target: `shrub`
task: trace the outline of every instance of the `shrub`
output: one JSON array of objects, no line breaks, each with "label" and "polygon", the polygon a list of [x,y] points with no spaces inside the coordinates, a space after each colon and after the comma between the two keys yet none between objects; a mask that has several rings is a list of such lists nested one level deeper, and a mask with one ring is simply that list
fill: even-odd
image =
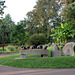
[{"label": "shrub", "polygon": [[48,57],[49,56],[51,56],[51,52],[53,48],[54,47],[50,47],[46,49],[50,50],[49,51]]},{"label": "shrub", "polygon": [[21,46],[17,46],[16,48],[15,46],[15,51],[17,51],[21,50]]},{"label": "shrub", "polygon": [[29,44],[32,45],[41,45],[46,43],[47,42],[46,37],[44,34],[40,33],[39,34],[35,34],[31,36],[30,37],[28,41]]},{"label": "shrub", "polygon": [[15,51],[19,51],[19,47],[17,45],[15,48]]},{"label": "shrub", "polygon": [[6,47],[6,51],[14,51],[15,49],[16,48],[11,45],[9,45]]}]

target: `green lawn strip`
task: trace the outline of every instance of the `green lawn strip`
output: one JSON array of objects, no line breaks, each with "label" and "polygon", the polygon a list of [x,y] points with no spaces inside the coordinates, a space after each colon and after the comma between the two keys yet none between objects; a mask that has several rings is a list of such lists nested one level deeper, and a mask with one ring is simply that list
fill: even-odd
[{"label": "green lawn strip", "polygon": [[[4,48],[0,48],[0,51],[4,50],[2,49]],[[6,48],[3,49],[6,50]]]},{"label": "green lawn strip", "polygon": [[15,53],[20,51],[4,51],[4,53]]},{"label": "green lawn strip", "polygon": [[[27,58],[25,59],[19,59],[15,60],[14,58],[20,57],[20,55],[19,54],[16,54],[12,55],[0,58],[0,65],[2,65],[14,67],[27,68],[75,68],[75,56],[70,56],[66,57],[68,56],[62,57],[49,57],[41,58],[40,56],[36,55],[27,55]],[[31,58],[34,57],[35,56],[35,58]],[[39,57],[39,58],[38,59],[38,57]]]},{"label": "green lawn strip", "polygon": [[[20,51],[6,51],[6,48],[4,48],[4,53],[15,53]],[[2,52],[3,48],[0,48],[0,55]]]},{"label": "green lawn strip", "polygon": [[[20,51],[18,51],[4,51],[4,53],[16,53]],[[2,52],[3,51],[0,51],[0,55]]]}]

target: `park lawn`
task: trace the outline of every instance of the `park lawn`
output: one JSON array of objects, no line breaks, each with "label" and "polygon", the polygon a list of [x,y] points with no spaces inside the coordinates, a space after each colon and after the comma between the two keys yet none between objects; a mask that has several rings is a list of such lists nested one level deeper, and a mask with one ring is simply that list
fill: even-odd
[{"label": "park lawn", "polygon": [[8,56],[4,57],[1,57],[0,60],[0,65],[9,66],[13,67],[26,68],[75,68],[75,56],[69,56],[55,57],[46,57],[44,58],[43,56],[43,58],[37,55],[38,56],[34,55],[27,55],[27,58],[25,59],[19,59],[15,60],[14,58],[17,58],[21,56],[19,54],[15,54],[13,55]]},{"label": "park lawn", "polygon": [[[17,50],[13,51],[6,51],[6,45],[4,48],[4,53],[14,53],[19,52],[19,50],[15,51]],[[1,46],[0,49],[0,55],[2,52],[3,48]],[[16,47],[15,45],[14,47]]]},{"label": "park lawn", "polygon": [[[18,51],[4,51],[4,53],[16,53],[20,51]],[[2,52],[3,51],[0,51],[0,55]]]},{"label": "park lawn", "polygon": [[[3,48],[0,48],[0,52],[1,50],[2,52]],[[5,48],[4,48],[4,50],[7,49]]]}]

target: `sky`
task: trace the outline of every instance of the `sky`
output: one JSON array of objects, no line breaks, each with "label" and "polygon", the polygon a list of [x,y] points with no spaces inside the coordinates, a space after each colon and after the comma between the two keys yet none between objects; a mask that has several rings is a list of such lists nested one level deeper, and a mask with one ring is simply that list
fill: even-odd
[{"label": "sky", "polygon": [[24,20],[24,19],[26,16],[27,12],[32,11],[34,6],[36,5],[36,0],[5,0],[6,2],[5,1],[6,8],[4,10],[4,17],[6,14],[10,14],[10,15],[12,19],[15,23],[19,22],[20,20]]}]

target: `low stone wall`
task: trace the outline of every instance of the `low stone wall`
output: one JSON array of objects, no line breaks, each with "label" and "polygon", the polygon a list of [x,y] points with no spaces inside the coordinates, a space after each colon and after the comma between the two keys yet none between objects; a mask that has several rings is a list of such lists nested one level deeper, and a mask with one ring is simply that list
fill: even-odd
[{"label": "low stone wall", "polygon": [[26,50],[20,50],[20,58],[26,58],[26,54],[37,55],[41,55],[43,57],[49,56],[48,55],[49,50],[48,52],[48,50],[38,49],[30,49]]}]

